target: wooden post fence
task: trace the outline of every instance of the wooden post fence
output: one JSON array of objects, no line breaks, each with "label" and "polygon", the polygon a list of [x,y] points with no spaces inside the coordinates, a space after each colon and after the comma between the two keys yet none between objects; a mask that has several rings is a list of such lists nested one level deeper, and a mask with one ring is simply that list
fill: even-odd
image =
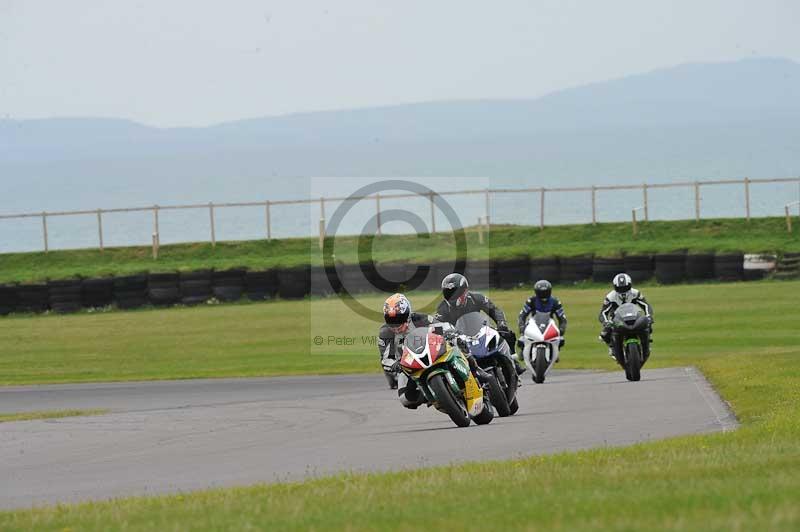
[{"label": "wooden post fence", "polygon": [[42,223],[43,231],[44,249],[45,253],[49,252],[48,232],[47,221],[47,212],[42,212]]},{"label": "wooden post fence", "polygon": [[104,250],[103,232],[102,219],[102,210],[98,208],[97,213],[97,222],[98,228],[99,248],[102,253]]},{"label": "wooden post fence", "polygon": [[267,230],[267,240],[271,240],[272,235],[271,230],[271,220],[270,205],[271,203],[268,199],[265,203],[266,228]]}]

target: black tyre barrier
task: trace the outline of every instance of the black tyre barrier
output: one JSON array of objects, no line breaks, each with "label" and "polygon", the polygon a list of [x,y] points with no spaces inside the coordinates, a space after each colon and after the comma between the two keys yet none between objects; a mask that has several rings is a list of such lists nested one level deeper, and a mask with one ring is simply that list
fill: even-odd
[{"label": "black tyre barrier", "polygon": [[752,281],[761,280],[765,278],[768,272],[765,270],[757,269],[759,270],[743,270],[743,280],[748,281]]},{"label": "black tyre barrier", "polygon": [[340,290],[346,291],[350,294],[356,294],[377,291],[370,281],[375,279],[374,267],[371,265],[364,265],[364,272],[360,264],[341,264],[337,266],[338,277],[341,283]]},{"label": "black tyre barrier", "polygon": [[310,287],[310,266],[301,266],[293,268],[278,270],[277,274],[279,283],[278,292],[281,298],[288,299],[299,299],[308,295]]},{"label": "black tyre barrier", "polygon": [[48,281],[49,306],[54,312],[63,313],[78,312],[82,307],[82,285],[81,280],[74,280]]},{"label": "black tyre barrier", "polygon": [[325,268],[321,266],[312,266],[310,272],[310,285],[309,294],[317,296],[328,296],[336,292],[336,291],[329,281],[328,274]]},{"label": "black tyre barrier", "polygon": [[[486,290],[494,286],[495,282],[495,273],[489,260],[468,261],[463,272],[456,272],[463,274],[467,279],[471,289],[479,290]],[[441,289],[441,279],[438,288]]]},{"label": "black tyre barrier", "polygon": [[654,258],[650,255],[628,255],[624,257],[624,266],[623,271],[629,275],[634,283],[639,283],[651,279],[654,274]]},{"label": "black tyre barrier", "polygon": [[267,270],[265,271],[249,271],[245,274],[244,285],[248,299],[255,301],[261,301],[274,298],[278,294],[279,282],[276,270]]},{"label": "black tyre barrier", "polygon": [[212,276],[212,291],[213,297],[222,302],[233,302],[241,299],[244,292],[244,280],[246,272],[244,269],[229,269],[231,270],[215,271]]},{"label": "black tyre barrier", "polygon": [[14,286],[6,286],[0,285],[0,316],[4,316],[16,311],[18,303],[17,288]]},{"label": "black tyre barrier", "polygon": [[[419,289],[422,290],[441,291],[442,280],[448,275],[454,273],[454,264],[451,262],[435,262],[429,264],[429,273],[422,284]],[[468,283],[472,283],[469,276],[464,275],[468,278]]]},{"label": "black tyre barrier", "polygon": [[141,307],[148,304],[147,291],[147,276],[143,274],[119,277],[113,278],[113,297],[118,308],[123,309],[132,309]]},{"label": "black tyre barrier", "polygon": [[376,285],[375,290],[387,293],[394,293],[406,290],[409,283],[405,282],[410,273],[407,275],[405,264],[395,263],[391,264],[379,264],[375,266],[374,272],[375,276],[374,281]]},{"label": "black tyre barrier", "polygon": [[714,255],[709,253],[700,253],[698,254],[688,254],[686,257],[686,280],[707,280],[715,278]]},{"label": "black tyre barrier", "polygon": [[573,283],[586,280],[592,278],[593,260],[592,256],[581,256],[577,257],[565,257],[560,259],[560,283]]},{"label": "black tyre barrier", "polygon": [[530,262],[528,257],[518,257],[509,259],[492,261],[492,269],[495,273],[495,283],[498,288],[505,289],[515,288],[527,284],[531,284],[530,275]]},{"label": "black tyre barrier", "polygon": [[212,274],[211,270],[197,270],[199,271],[182,272],[179,274],[178,285],[180,292],[180,303],[187,305],[195,305],[204,303],[212,297],[212,291],[211,286]]},{"label": "black tyre barrier", "polygon": [[17,289],[18,302],[17,305],[17,311],[22,312],[46,312],[49,308],[49,291],[47,285],[41,284],[36,284],[32,285],[20,285]]},{"label": "black tyre barrier", "polygon": [[714,276],[721,281],[741,281],[744,277],[743,269],[744,257],[743,253],[728,253],[724,254],[718,254],[714,256]]},{"label": "black tyre barrier", "polygon": [[531,282],[535,284],[539,280],[546,280],[554,284],[561,282],[561,267],[558,257],[537,257],[529,259],[529,278]]},{"label": "black tyre barrier", "polygon": [[592,281],[600,283],[611,283],[615,275],[625,271],[625,263],[623,257],[615,258],[609,258],[593,257]]},{"label": "black tyre barrier", "polygon": [[666,254],[659,254],[655,255],[655,275],[658,282],[664,284],[672,284],[679,283],[685,280],[686,276],[686,253],[668,253]]},{"label": "black tyre barrier", "polygon": [[114,296],[114,278],[97,278],[95,279],[85,279],[82,283],[82,303],[85,308],[95,308],[104,307],[112,304]]},{"label": "black tyre barrier", "polygon": [[178,273],[155,273],[149,275],[147,285],[147,293],[150,303],[157,306],[171,305],[177,303],[180,299],[180,292],[178,282]]}]

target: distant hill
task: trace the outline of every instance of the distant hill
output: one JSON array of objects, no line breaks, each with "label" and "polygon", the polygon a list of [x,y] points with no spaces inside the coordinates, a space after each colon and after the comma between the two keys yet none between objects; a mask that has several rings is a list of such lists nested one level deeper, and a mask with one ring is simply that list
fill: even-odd
[{"label": "distant hill", "polygon": [[[27,189],[65,181],[95,188],[98,193],[163,185],[167,177],[173,192],[201,189],[201,198],[218,198],[214,186],[224,187],[225,179],[255,180],[273,176],[379,176],[426,175],[493,176],[500,181],[529,179],[544,183],[601,183],[610,180],[659,180],[689,176],[712,177],[794,175],[800,173],[800,64],[785,59],[749,59],[729,63],[689,64],[565,90],[536,99],[438,102],[257,118],[198,128],[153,128],[125,120],[86,118],[0,121],[0,168],[4,183],[13,185],[19,194],[15,200],[0,199],[0,211],[18,210]],[[83,202],[80,193],[68,198],[73,187],[63,187],[60,203],[70,207]],[[141,199],[154,198],[143,189]],[[126,199],[139,199],[135,192]],[[93,197],[93,205],[104,203]]]}]

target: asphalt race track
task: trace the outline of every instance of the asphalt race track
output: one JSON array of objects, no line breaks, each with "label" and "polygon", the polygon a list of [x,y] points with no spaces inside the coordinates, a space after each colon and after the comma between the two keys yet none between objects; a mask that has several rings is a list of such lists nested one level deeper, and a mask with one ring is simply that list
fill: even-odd
[{"label": "asphalt race track", "polygon": [[106,408],[112,411],[107,415],[5,423],[0,424],[0,509],[124,496],[154,494],[318,476],[347,470],[366,471],[389,470],[451,463],[454,455],[461,461],[508,458],[601,446],[614,446],[684,434],[704,433],[735,428],[736,420],[704,378],[693,368],[643,370],[641,383],[626,382],[623,372],[557,371],[542,385],[533,385],[526,373],[517,416],[495,419],[490,425],[456,428],[445,414],[423,407],[416,411],[403,409],[380,375],[207,380],[38,386],[0,388],[0,413],[77,408]]}]

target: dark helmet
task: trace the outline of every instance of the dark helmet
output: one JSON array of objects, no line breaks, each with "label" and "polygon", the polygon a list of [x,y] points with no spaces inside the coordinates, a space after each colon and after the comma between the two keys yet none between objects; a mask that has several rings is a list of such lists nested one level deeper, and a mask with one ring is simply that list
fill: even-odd
[{"label": "dark helmet", "polygon": [[443,280],[441,286],[444,299],[449,305],[462,306],[466,301],[469,286],[467,279],[462,275],[457,273],[453,273],[446,276]]},{"label": "dark helmet", "polygon": [[388,298],[384,303],[383,310],[385,323],[390,327],[394,329],[400,328],[407,324],[411,315],[411,305],[408,299],[403,294],[397,293]]},{"label": "dark helmet", "polygon": [[548,300],[552,293],[552,286],[550,282],[544,279],[536,282],[534,286],[534,290],[536,297],[544,302]]},{"label": "dark helmet", "polygon": [[620,294],[627,293],[632,287],[632,279],[628,274],[624,273],[619,273],[614,277],[613,282],[614,290]]}]

